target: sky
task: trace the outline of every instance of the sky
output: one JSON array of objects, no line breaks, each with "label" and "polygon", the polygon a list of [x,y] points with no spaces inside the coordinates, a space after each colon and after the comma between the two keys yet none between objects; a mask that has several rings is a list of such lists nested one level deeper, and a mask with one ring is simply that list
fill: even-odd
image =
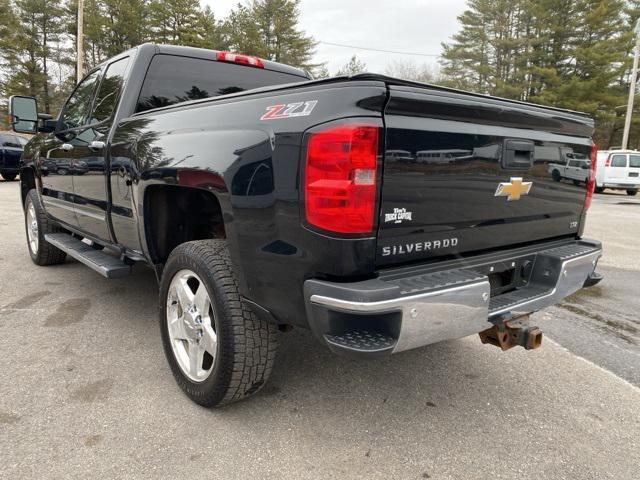
[{"label": "sky", "polygon": [[[446,42],[458,29],[457,17],[465,8],[465,0],[301,0],[301,10],[300,27],[317,41],[359,47],[433,55],[441,53],[441,42]],[[386,66],[394,60],[411,61],[420,64],[437,65],[437,57],[377,52],[341,47],[320,43],[317,48],[315,62],[326,63],[330,72],[334,73],[354,55],[366,63],[368,72],[384,73]],[[203,4],[210,5],[218,19],[223,18],[241,0],[203,0]]]}]

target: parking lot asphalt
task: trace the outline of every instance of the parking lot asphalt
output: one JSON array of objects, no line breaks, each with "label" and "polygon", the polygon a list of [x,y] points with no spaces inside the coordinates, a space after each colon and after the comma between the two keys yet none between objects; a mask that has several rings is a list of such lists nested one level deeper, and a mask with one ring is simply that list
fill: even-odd
[{"label": "parking lot asphalt", "polygon": [[640,479],[639,305],[638,235],[640,231],[640,202],[620,195],[599,195],[593,203],[587,234],[604,241],[606,253],[600,268],[607,277],[594,293],[577,296],[534,317],[548,335],[541,349],[529,352],[517,348],[507,352],[483,345],[474,337],[439,344],[374,361],[356,361],[334,356],[307,332],[298,330],[281,336],[279,357],[269,384],[255,398],[220,410],[206,410],[190,402],[176,386],[163,355],[157,322],[157,287],[153,273],[142,266],[124,280],[106,280],[72,259],[56,267],[36,267],[28,257],[17,183],[0,183],[0,478],[111,478],[284,479]]}]

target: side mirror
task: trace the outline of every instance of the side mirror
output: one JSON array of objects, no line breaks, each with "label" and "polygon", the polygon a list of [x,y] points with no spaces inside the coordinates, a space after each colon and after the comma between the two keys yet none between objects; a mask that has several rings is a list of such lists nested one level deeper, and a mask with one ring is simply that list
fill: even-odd
[{"label": "side mirror", "polygon": [[10,106],[9,111],[11,127],[13,131],[18,133],[35,134],[38,129],[38,123],[37,102],[35,98],[23,96],[12,96],[10,99]]}]

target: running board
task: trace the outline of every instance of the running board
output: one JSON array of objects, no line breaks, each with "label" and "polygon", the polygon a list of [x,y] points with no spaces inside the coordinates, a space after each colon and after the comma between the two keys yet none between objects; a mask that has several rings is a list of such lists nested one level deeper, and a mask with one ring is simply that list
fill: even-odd
[{"label": "running board", "polygon": [[63,233],[58,233],[54,234],[45,234],[46,241],[92,269],[103,276],[110,279],[127,277],[131,272],[131,266],[119,259],[103,251],[94,249],[93,247],[75,238],[71,235]]}]

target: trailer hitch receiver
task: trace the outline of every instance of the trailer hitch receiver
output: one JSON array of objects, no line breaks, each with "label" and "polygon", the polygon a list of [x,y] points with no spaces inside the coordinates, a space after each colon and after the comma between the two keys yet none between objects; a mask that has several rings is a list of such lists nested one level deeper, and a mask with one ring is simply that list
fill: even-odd
[{"label": "trailer hitch receiver", "polygon": [[541,346],[543,334],[541,330],[536,326],[531,326],[528,324],[529,318],[529,314],[517,317],[508,316],[496,322],[492,328],[479,333],[482,344],[490,344],[498,347],[505,351],[517,346],[521,346],[528,350],[539,348]]}]

